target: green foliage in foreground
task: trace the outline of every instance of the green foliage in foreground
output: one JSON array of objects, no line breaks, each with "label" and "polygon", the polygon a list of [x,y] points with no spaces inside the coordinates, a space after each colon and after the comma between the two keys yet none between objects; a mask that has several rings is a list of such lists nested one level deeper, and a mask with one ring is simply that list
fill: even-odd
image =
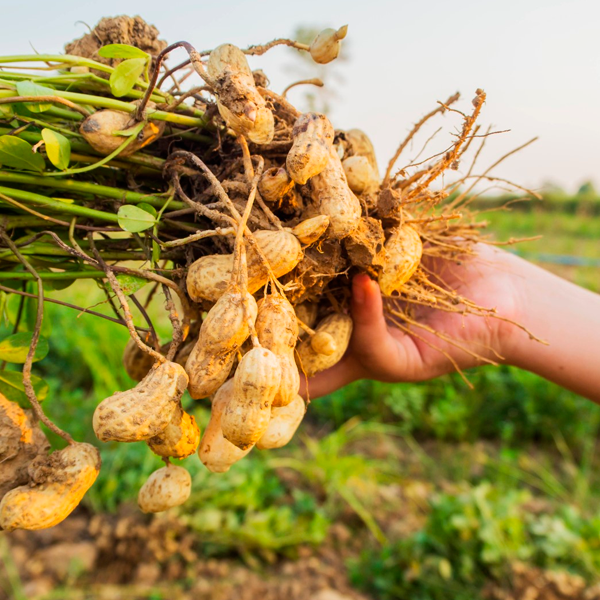
[{"label": "green foliage in foreground", "polygon": [[454,494],[440,494],[432,500],[430,515],[424,528],[415,535],[385,546],[378,551],[368,550],[350,565],[353,583],[371,593],[378,599],[417,598],[421,600],[477,600],[483,586],[491,579],[499,581],[508,576],[511,563],[525,561],[547,568],[567,569],[583,575],[590,581],[596,581],[600,575],[600,518],[585,519],[577,508],[565,505],[552,512],[535,513],[531,509],[532,494],[526,490],[506,489],[484,482]]}]

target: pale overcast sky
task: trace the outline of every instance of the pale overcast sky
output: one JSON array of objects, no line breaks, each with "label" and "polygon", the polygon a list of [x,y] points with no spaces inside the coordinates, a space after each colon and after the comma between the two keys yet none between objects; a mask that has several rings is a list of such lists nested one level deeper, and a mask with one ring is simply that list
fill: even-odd
[{"label": "pale overcast sky", "polygon": [[[85,29],[77,20],[93,25],[103,16],[139,14],[159,28],[163,38],[171,42],[184,39],[203,49],[227,42],[242,46],[290,35],[297,25],[337,26],[349,24],[349,60],[335,68],[345,78],[330,115],[336,127],[360,127],[372,137],[382,166],[415,120],[453,92],[462,91],[465,111],[477,86],[489,94],[482,120],[512,131],[489,141],[488,161],[538,134],[541,140],[504,164],[497,174],[536,188],[549,179],[571,190],[590,177],[600,184],[600,0],[452,0],[405,1],[369,0],[302,0],[298,2],[230,0],[223,2],[101,0],[30,0],[4,5],[0,55],[30,53],[32,44],[38,52],[60,52],[64,43],[84,33]],[[296,77],[286,69],[290,64],[289,50],[277,49],[252,63],[253,68],[262,67],[270,76],[273,89],[279,91]],[[440,123],[451,127],[455,122],[445,118]]]}]

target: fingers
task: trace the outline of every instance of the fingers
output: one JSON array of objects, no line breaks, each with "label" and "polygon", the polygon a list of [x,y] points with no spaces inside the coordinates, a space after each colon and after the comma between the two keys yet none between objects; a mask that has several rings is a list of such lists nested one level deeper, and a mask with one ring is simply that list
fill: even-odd
[{"label": "fingers", "polygon": [[309,379],[301,375],[300,395],[306,398],[308,396],[312,400],[331,393],[356,380],[364,377],[362,369],[351,355],[346,355],[339,363]]},{"label": "fingers", "polygon": [[384,316],[382,299],[379,285],[367,275],[361,274],[354,277],[352,285],[352,303],[351,307],[354,326],[352,337],[352,351],[366,367],[374,369],[373,377],[385,373],[390,362],[397,356],[398,352],[396,341],[391,336]]}]

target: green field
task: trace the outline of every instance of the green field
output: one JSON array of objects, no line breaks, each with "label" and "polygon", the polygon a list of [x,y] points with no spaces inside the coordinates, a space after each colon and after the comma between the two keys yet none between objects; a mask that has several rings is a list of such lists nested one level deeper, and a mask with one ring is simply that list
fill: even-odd
[{"label": "green field", "polygon": [[[42,550],[14,533],[0,540],[0,588],[8,599],[41,598],[51,599],[124,598],[154,600],[265,597],[311,598],[318,589],[329,587],[345,594],[343,598],[442,600],[525,597],[528,586],[546,585],[550,594],[557,571],[573,591],[572,598],[584,598],[583,589],[600,579],[600,466],[596,450],[600,423],[600,407],[533,375],[507,367],[487,367],[467,374],[475,389],[470,390],[458,376],[448,376],[428,383],[395,385],[361,381],[311,405],[307,419],[291,445],[279,451],[254,452],[224,475],[210,474],[194,456],[182,462],[195,478],[192,499],[177,512],[150,521],[132,509],[140,485],[161,462],[142,444],[102,445],[103,468],[76,525],[62,524],[51,537],[36,537],[41,548],[82,540],[101,549],[94,572],[76,555],[63,573],[54,572],[40,557],[38,571],[23,572],[24,557]],[[53,330],[49,357],[35,367],[51,386],[45,406],[49,415],[79,439],[95,442],[90,425],[92,412],[100,399],[131,384],[119,363],[128,335],[124,328],[56,306],[49,306],[48,319]],[[600,219],[580,214],[517,210],[485,214],[496,239],[542,235],[543,239],[519,244],[516,249],[525,257],[558,255],[600,260]],[[600,292],[600,267],[559,265],[543,260],[541,266]],[[72,288],[72,300],[87,306],[102,301],[102,292],[90,295],[81,284]],[[203,428],[209,415],[206,407],[186,400]],[[51,583],[52,593],[38,584],[44,578]],[[292,584],[298,578],[304,583],[299,593]],[[139,576],[143,564],[151,575]]]}]

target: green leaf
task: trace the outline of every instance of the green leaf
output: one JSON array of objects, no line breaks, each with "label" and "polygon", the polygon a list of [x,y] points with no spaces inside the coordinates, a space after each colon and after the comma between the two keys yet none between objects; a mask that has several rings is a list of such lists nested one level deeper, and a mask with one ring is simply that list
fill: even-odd
[{"label": "green leaf", "polygon": [[[0,391],[7,399],[18,403],[23,408],[32,408],[25,393],[22,380],[23,376],[21,372],[9,371],[5,370],[0,372]],[[39,377],[32,375],[31,380],[38,399],[39,401],[43,401],[47,396],[49,388],[48,384]]]},{"label": "green leaf", "polygon": [[150,228],[156,223],[156,218],[144,210],[134,205],[124,205],[119,208],[118,215],[117,213],[119,226],[124,230],[133,233],[140,232]]},{"label": "green leaf", "polygon": [[[32,339],[34,333],[28,332],[23,332],[14,334],[0,341],[0,360],[12,363],[24,363],[26,359]],[[48,340],[42,336],[39,339],[34,358],[34,362],[41,360],[47,356],[49,349]]]},{"label": "green leaf", "polygon": [[[51,88],[40,85],[28,80],[16,82],[17,93],[21,96],[51,96],[55,95],[55,90]],[[51,103],[46,102],[44,103],[27,103],[26,106],[29,111],[36,113],[43,112],[52,107]]]},{"label": "green leaf", "polygon": [[151,58],[149,54],[134,46],[123,44],[109,44],[102,47],[98,50],[98,55],[105,58],[129,59],[132,58],[141,58],[147,61]]},{"label": "green leaf", "polygon": [[[146,279],[135,276],[126,274],[119,274],[115,276],[120,285],[122,290],[125,295],[130,295],[135,293],[141,289],[150,282]],[[105,286],[108,290],[112,292],[112,288],[108,282],[105,282]]]},{"label": "green leaf", "polygon": [[68,168],[70,161],[71,149],[71,145],[68,139],[64,135],[49,129],[43,128],[41,134],[45,144],[46,152],[51,163],[60,170],[64,170]]},{"label": "green leaf", "polygon": [[31,144],[17,137],[9,135],[2,135],[0,138],[0,164],[20,170],[25,170],[41,172],[45,167],[45,162],[43,156],[33,152]]},{"label": "green leaf", "polygon": [[136,205],[136,206],[141,209],[150,214],[155,218],[156,218],[158,214],[154,206],[144,202],[142,202]]},{"label": "green leaf", "polygon": [[124,61],[117,66],[111,75],[109,81],[112,92],[114,96],[119,97],[123,96],[131,90],[144,70],[147,59],[137,58],[133,58]]}]

